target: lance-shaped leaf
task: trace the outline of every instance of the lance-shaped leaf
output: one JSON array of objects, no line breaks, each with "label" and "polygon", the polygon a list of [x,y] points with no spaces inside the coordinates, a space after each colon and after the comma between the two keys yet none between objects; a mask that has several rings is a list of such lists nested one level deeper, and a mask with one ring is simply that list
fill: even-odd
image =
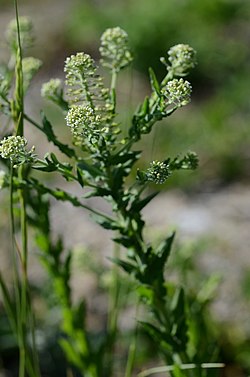
[{"label": "lance-shaped leaf", "polygon": [[77,165],[78,169],[79,169],[84,172],[85,175],[89,178],[90,178],[94,179],[98,177],[102,177],[103,175],[103,173],[99,168],[92,164],[87,163],[86,161],[82,159],[82,160],[79,161]]},{"label": "lance-shaped leaf", "polygon": [[156,254],[158,255],[159,264],[164,265],[165,265],[170,254],[173,241],[175,236],[175,232],[173,232],[173,234],[165,239],[158,247],[156,250]]},{"label": "lance-shaped leaf", "polygon": [[120,226],[115,220],[109,219],[106,217],[96,214],[91,214],[91,216],[94,220],[94,221],[100,225],[104,228],[110,230],[119,230],[120,228]]},{"label": "lance-shaped leaf", "polygon": [[160,85],[152,68],[150,67],[149,69],[150,81],[153,92],[154,91],[160,96],[161,94]]},{"label": "lance-shaped leaf", "polygon": [[145,198],[141,200],[138,200],[138,197],[136,200],[135,199],[131,205],[131,210],[140,212],[153,198],[157,196],[159,192],[156,192],[152,193]]},{"label": "lance-shaped leaf", "polygon": [[139,321],[139,323],[146,331],[155,342],[163,353],[167,355],[171,355],[172,351],[171,342],[172,344],[171,337],[165,333],[149,322]]},{"label": "lance-shaped leaf", "polygon": [[129,274],[136,273],[137,269],[137,266],[133,264],[126,261],[122,260],[118,258],[109,258],[112,262],[121,267],[123,270]]},{"label": "lance-shaped leaf", "polygon": [[176,351],[183,351],[187,348],[186,347],[188,341],[188,337],[187,334],[188,328],[186,316],[185,303],[185,296],[183,288],[179,288],[181,289],[177,289],[172,300],[171,305],[171,312],[173,316],[173,325],[171,330],[171,334],[173,337],[175,341],[175,347]]}]

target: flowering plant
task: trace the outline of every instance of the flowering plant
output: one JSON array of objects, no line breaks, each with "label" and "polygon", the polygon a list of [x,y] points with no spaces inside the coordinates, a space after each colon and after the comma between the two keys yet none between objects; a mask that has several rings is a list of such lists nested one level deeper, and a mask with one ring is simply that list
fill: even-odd
[{"label": "flowering plant", "polygon": [[[196,53],[190,46],[180,44],[171,48],[167,57],[160,59],[167,66],[166,75],[160,83],[153,70],[149,69],[152,93],[145,98],[134,114],[127,135],[122,130],[122,126],[117,119],[116,95],[117,75],[132,62],[132,54],[129,47],[127,33],[118,27],[106,30],[101,37],[100,62],[111,74],[111,85],[107,89],[93,59],[83,52],[68,57],[65,62],[66,94],[61,80],[55,78],[42,85],[42,96],[58,105],[65,114],[66,123],[72,134],[72,145],[63,144],[57,137],[47,117],[43,113],[41,125],[25,112],[23,97],[33,76],[42,64],[33,58],[22,58],[22,46],[26,48],[33,39],[30,34],[31,26],[28,20],[17,18],[16,23],[11,22],[7,34],[15,70],[10,63],[6,70],[5,78],[1,78],[0,95],[2,112],[12,121],[13,128],[6,133],[0,143],[0,154],[7,171],[1,175],[4,187],[9,186],[11,195],[11,218],[12,226],[14,273],[16,286],[14,303],[1,275],[0,281],[6,308],[18,341],[20,352],[19,376],[40,377],[40,368],[35,345],[35,336],[32,337],[32,344],[28,343],[29,333],[35,333],[28,277],[28,226],[35,228],[36,235],[35,239],[41,251],[41,259],[52,282],[52,287],[61,309],[61,337],[59,341],[68,362],[85,377],[110,376],[114,373],[113,350],[119,339],[119,328],[118,324],[120,285],[118,267],[131,277],[136,283],[139,302],[147,306],[151,315],[151,320],[140,320],[140,325],[154,341],[165,362],[163,369],[175,377],[190,376],[206,376],[203,360],[204,355],[199,347],[200,336],[190,336],[196,324],[192,323],[191,314],[184,288],[171,285],[165,278],[165,270],[175,234],[168,236],[156,246],[145,239],[145,224],[142,214],[143,208],[155,197],[157,193],[144,194],[149,183],[164,184],[175,170],[197,168],[198,160],[195,152],[189,152],[182,157],[171,158],[164,156],[162,161],[153,161],[143,170],[138,169],[136,181],[129,185],[126,180],[140,157],[140,152],[134,149],[135,144],[159,122],[190,102],[191,94],[191,84],[183,79],[196,64]],[[90,211],[94,220],[104,228],[115,232],[114,242],[122,248],[111,257],[114,265],[114,278],[111,285],[111,305],[105,330],[98,345],[92,345],[85,320],[86,312],[83,305],[76,305],[72,302],[70,285],[71,269],[71,251],[65,256],[62,239],[55,240],[51,233],[49,214],[49,195]],[[61,162],[55,153],[46,154],[42,160],[32,153],[34,149],[27,151],[27,141],[24,136],[26,122],[33,125],[67,158],[67,162]],[[37,179],[33,171],[61,174],[68,181],[74,181],[84,189],[89,188],[80,199],[61,189],[52,188]],[[112,216],[89,206],[82,198],[101,197],[111,205]],[[136,347],[136,334],[128,351],[125,377],[131,376],[134,368]],[[15,193],[19,197],[22,246],[16,242]],[[10,90],[13,79],[15,84],[14,95]],[[146,376],[147,372],[140,374]]]}]

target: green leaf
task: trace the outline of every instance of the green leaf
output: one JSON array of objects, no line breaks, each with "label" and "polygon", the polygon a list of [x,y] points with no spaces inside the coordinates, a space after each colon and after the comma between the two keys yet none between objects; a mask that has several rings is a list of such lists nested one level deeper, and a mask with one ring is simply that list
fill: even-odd
[{"label": "green leaf", "polygon": [[140,114],[144,117],[148,114],[149,114],[150,109],[149,108],[149,97],[145,97],[144,101],[141,107]]},{"label": "green leaf", "polygon": [[174,377],[186,377],[186,373],[185,375],[184,373],[181,369],[179,365],[175,364],[173,367],[173,372],[172,372]]},{"label": "green leaf", "polygon": [[113,238],[113,241],[122,245],[126,248],[129,249],[132,245],[133,247],[133,242],[129,236],[120,236],[122,237]]},{"label": "green leaf", "polygon": [[16,309],[11,300],[9,292],[7,287],[5,283],[1,274],[0,272],[0,285],[2,293],[4,306],[13,332],[16,334],[17,334],[17,328]]},{"label": "green leaf", "polygon": [[89,164],[84,160],[80,160],[77,165],[78,169],[86,173],[88,173],[89,177],[94,178],[101,177],[103,176],[103,172],[96,167],[96,166]]},{"label": "green leaf", "polygon": [[81,358],[76,351],[69,340],[63,338],[59,340],[59,343],[65,354],[70,363],[71,363],[77,367],[81,370],[82,370],[85,368],[85,364],[81,359]]},{"label": "green leaf", "polygon": [[152,324],[148,322],[142,321],[138,321],[138,322],[149,334],[153,339],[157,341],[157,342],[162,340],[163,335],[161,331],[155,326]]},{"label": "green leaf", "polygon": [[85,321],[86,315],[86,306],[85,301],[82,300],[74,309],[74,323],[76,328],[82,329]]},{"label": "green leaf", "polygon": [[152,68],[150,67],[149,69],[150,81],[152,89],[153,90],[160,96],[161,94],[160,85]]},{"label": "green leaf", "polygon": [[124,152],[119,152],[116,154],[110,157],[110,164],[114,166],[121,165],[126,168],[131,167],[132,167],[134,163],[138,160],[141,154],[141,151],[122,151]]},{"label": "green leaf", "polygon": [[45,172],[52,172],[57,171],[57,167],[53,164],[49,163],[47,166],[41,165],[39,165],[33,166],[33,169]]},{"label": "green leaf", "polygon": [[137,289],[137,291],[140,297],[150,305],[152,304],[154,296],[154,292],[153,292],[152,288],[146,285],[140,285]]},{"label": "green leaf", "polygon": [[101,215],[93,214],[91,214],[91,216],[94,220],[94,221],[100,225],[104,228],[110,230],[116,230],[120,229],[120,225],[115,221],[108,220],[106,217],[102,217]]},{"label": "green leaf", "polygon": [[181,289],[176,289],[176,291],[172,300],[171,305],[171,310],[173,317],[173,325],[171,331],[171,335],[174,337],[176,345],[175,344],[176,351],[185,351],[188,340],[188,334],[187,336],[188,329],[185,306],[185,296],[183,288],[179,288]]},{"label": "green leaf", "polygon": [[83,197],[85,198],[89,198],[98,196],[102,197],[109,196],[111,193],[109,189],[104,188],[100,187],[97,187],[91,191],[87,192]]},{"label": "green leaf", "polygon": [[156,250],[156,254],[157,254],[160,260],[160,263],[164,265],[166,263],[171,251],[173,241],[175,236],[175,232],[173,232],[173,234],[165,239],[158,247]]},{"label": "green leaf", "polygon": [[84,188],[84,182],[82,177],[82,173],[80,169],[77,167],[77,169],[76,169],[78,181],[82,188],[83,186]]},{"label": "green leaf", "polygon": [[129,274],[130,274],[134,273],[137,269],[137,266],[125,261],[118,258],[109,258],[112,262],[119,266],[126,272]]},{"label": "green leaf", "polygon": [[166,333],[164,333],[151,323],[142,321],[138,321],[139,324],[142,325],[142,326],[155,342],[157,345],[158,348],[162,350],[162,352],[169,355],[172,354],[171,339]]},{"label": "green leaf", "polygon": [[40,250],[41,250],[46,253],[49,251],[49,246],[48,241],[49,243],[47,236],[41,233],[35,236],[35,239],[36,243]]},{"label": "green leaf", "polygon": [[47,166],[43,164],[39,165],[35,165],[34,164],[33,169],[47,172],[59,171],[66,180],[71,180],[72,178],[69,173],[73,170],[73,166],[68,163],[62,163],[59,161],[54,153],[47,153],[44,158],[44,160],[47,164]]},{"label": "green leaf", "polygon": [[142,184],[142,185],[146,183],[147,181],[146,173],[138,169],[137,168],[136,180],[140,183],[138,184]]},{"label": "green leaf", "polygon": [[54,153],[50,153],[50,157],[52,161],[53,161],[55,165],[59,165],[60,164],[59,161]]},{"label": "green leaf", "polygon": [[132,203],[131,208],[131,210],[140,212],[153,198],[157,196],[159,192],[155,192],[149,195],[145,198],[141,200],[136,200]]}]

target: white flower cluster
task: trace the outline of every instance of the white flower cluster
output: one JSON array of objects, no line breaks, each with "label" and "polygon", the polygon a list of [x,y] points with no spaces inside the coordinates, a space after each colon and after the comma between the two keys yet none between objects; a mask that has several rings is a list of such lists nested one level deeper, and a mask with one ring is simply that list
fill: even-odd
[{"label": "white flower cluster", "polygon": [[194,68],[196,64],[196,52],[193,48],[186,44],[177,44],[169,49],[168,53],[170,65],[169,69],[173,70],[175,75],[180,75],[178,76],[186,75],[190,69]]},{"label": "white flower cluster", "polygon": [[41,91],[41,95],[43,98],[52,99],[52,100],[57,99],[57,98],[62,96],[62,81],[58,78],[53,78],[55,79],[51,79],[47,82],[42,85]]},{"label": "white flower cluster", "polygon": [[163,162],[155,160],[150,163],[150,167],[147,169],[146,174],[145,176],[148,181],[151,181],[157,184],[163,184],[167,179],[170,175],[169,165],[165,162]]},{"label": "white flower cluster", "polygon": [[81,52],[74,55],[72,55],[66,59],[65,64],[64,70],[66,74],[66,84],[68,88],[67,91],[72,103],[85,102],[89,104],[94,109],[94,102],[98,99],[103,98],[103,82],[101,77],[97,75],[96,71],[97,69],[94,60],[87,54]]},{"label": "white flower cluster", "polygon": [[94,76],[96,69],[96,67],[94,61],[89,55],[82,52],[80,52],[75,55],[71,55],[71,56],[66,58],[64,70],[66,74],[66,79],[70,80],[73,74],[74,77],[77,73],[88,72],[89,76]]},{"label": "white flower cluster", "polygon": [[106,67],[117,72],[118,72],[123,68],[127,66],[132,60],[132,55],[130,50],[128,46],[128,35],[124,30],[119,27],[109,28],[102,34],[101,39],[100,53],[102,58],[101,60],[101,64]]},{"label": "white flower cluster", "polygon": [[87,137],[91,135],[98,127],[100,123],[100,117],[95,115],[94,111],[90,106],[78,105],[74,105],[68,112],[66,118],[66,122],[72,133],[74,140],[75,145],[83,146],[87,141]]},{"label": "white flower cluster", "polygon": [[182,78],[180,79],[174,79],[168,82],[164,88],[162,89],[162,93],[166,99],[168,103],[169,104],[173,104],[179,107],[186,105],[191,101],[192,86],[191,85],[188,81],[182,79]]},{"label": "white flower cluster", "polygon": [[33,151],[34,153],[34,146],[30,151],[26,151],[27,141],[24,137],[20,136],[9,136],[0,141],[0,154],[2,158],[11,160],[15,167],[23,163],[32,162],[34,159]]},{"label": "white flower cluster", "polygon": [[32,75],[32,76],[38,71],[42,64],[42,61],[39,59],[32,57],[27,57],[22,59],[22,67],[24,75]]},{"label": "white flower cluster", "polygon": [[[34,40],[33,31],[33,27],[32,23],[30,19],[26,17],[19,17],[19,25],[21,44],[22,48],[28,48],[32,45]],[[6,33],[6,38],[8,42],[13,48],[17,48],[17,26],[16,19],[12,19],[14,20],[11,20],[7,28]]]}]

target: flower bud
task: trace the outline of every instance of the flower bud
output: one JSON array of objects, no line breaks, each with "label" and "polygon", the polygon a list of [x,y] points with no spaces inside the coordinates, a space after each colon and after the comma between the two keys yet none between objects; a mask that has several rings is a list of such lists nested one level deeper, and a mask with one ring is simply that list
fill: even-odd
[{"label": "flower bud", "polygon": [[42,85],[41,92],[41,96],[47,99],[53,100],[57,100],[57,99],[62,97],[62,81],[58,78],[54,78],[56,79],[51,79],[47,82]]},{"label": "flower bud", "polygon": [[102,34],[101,39],[100,53],[102,58],[101,63],[103,66],[115,71],[118,72],[123,68],[127,66],[132,60],[132,55],[130,50],[128,46],[128,35],[124,30],[119,27],[109,28]]},{"label": "flower bud", "polygon": [[148,181],[151,181],[157,184],[163,184],[167,179],[170,175],[169,165],[165,162],[163,162],[155,160],[150,163],[150,167],[148,168],[146,172],[145,177]]},{"label": "flower bud", "polygon": [[[32,45],[34,40],[33,31],[33,26],[31,20],[26,17],[19,17],[19,24],[20,36],[21,44],[22,48],[28,48]],[[6,33],[6,38],[10,46],[15,50],[16,50],[18,45],[17,40],[17,26],[16,19],[12,19],[14,20],[11,20],[7,28]]]},{"label": "flower bud", "polygon": [[180,76],[185,75],[189,72],[188,71],[195,67],[196,63],[197,65],[196,58],[196,52],[193,48],[186,44],[179,44],[170,48],[168,52],[169,57],[169,61],[171,65],[168,70],[173,70],[175,75],[179,75]]}]

